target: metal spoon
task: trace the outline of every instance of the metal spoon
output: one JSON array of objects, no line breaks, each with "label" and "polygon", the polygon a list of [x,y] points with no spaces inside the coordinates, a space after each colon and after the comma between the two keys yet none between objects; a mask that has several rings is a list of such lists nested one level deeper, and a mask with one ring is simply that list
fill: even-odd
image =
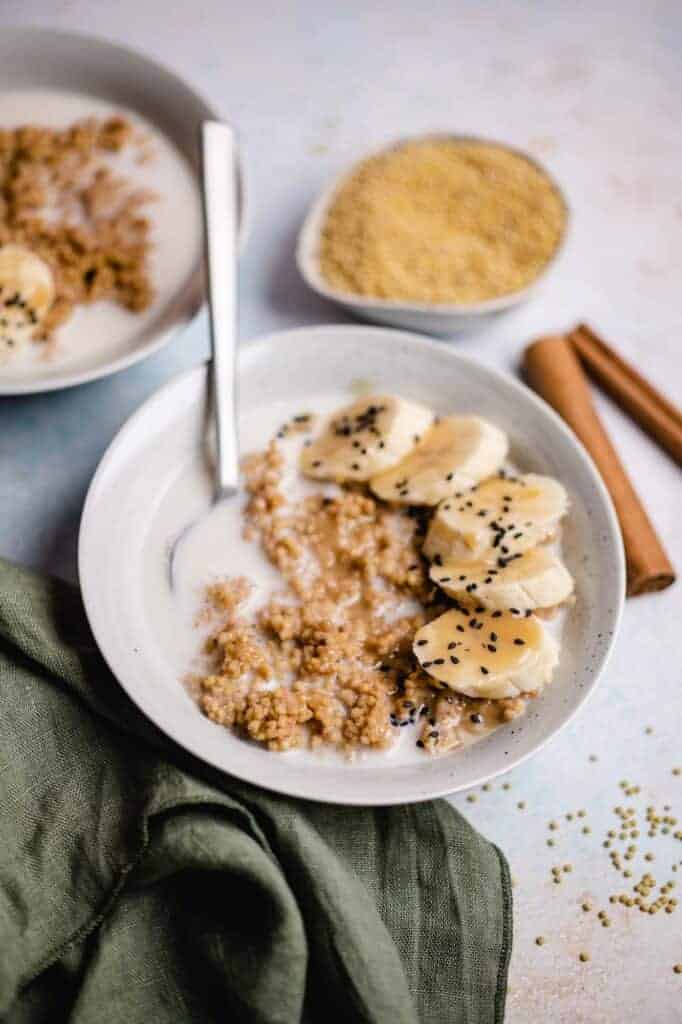
[{"label": "metal spoon", "polygon": [[[216,442],[215,484],[213,506],[238,494],[239,470],[236,370],[238,277],[237,267],[238,183],[237,148],[234,130],[227,124],[208,120],[201,125],[201,166],[207,287],[212,355],[209,371]],[[185,527],[173,542],[169,554],[169,578],[172,589],[174,584],[174,569],[179,547],[199,520],[194,520]]]}]

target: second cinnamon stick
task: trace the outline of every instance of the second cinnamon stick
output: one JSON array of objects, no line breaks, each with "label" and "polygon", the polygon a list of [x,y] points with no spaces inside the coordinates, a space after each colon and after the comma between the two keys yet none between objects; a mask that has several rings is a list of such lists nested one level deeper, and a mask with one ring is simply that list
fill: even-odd
[{"label": "second cinnamon stick", "polygon": [[621,407],[680,464],[682,464],[682,412],[615,351],[586,324],[581,324],[567,335],[586,370],[613,399]]},{"label": "second cinnamon stick", "polygon": [[571,343],[564,335],[542,338],[527,347],[524,356],[524,372],[529,383],[566,421],[591,455],[611,495],[621,527],[627,563],[628,596],[663,589],[675,581],[675,572],[609,438],[594,407],[587,381]]}]

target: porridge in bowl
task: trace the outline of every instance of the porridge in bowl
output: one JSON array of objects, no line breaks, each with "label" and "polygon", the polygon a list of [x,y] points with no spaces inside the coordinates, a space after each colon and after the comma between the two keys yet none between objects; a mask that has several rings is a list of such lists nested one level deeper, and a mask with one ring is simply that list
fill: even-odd
[{"label": "porridge in bowl", "polygon": [[128,350],[132,337],[142,337],[196,272],[201,251],[201,207],[193,172],[180,151],[162,132],[138,113],[95,97],[56,90],[16,90],[0,94],[0,373],[7,383],[54,371],[56,367],[90,365]]},{"label": "porridge in bowl", "polygon": [[302,411],[281,427],[266,449],[243,460],[247,499],[242,512],[244,542],[259,547],[276,573],[274,591],[254,609],[251,582],[244,574],[208,582],[200,623],[208,630],[202,670],[191,680],[200,708],[210,719],[275,752],[304,747],[331,747],[352,755],[362,749],[386,750],[407,734],[418,752],[437,755],[465,746],[520,715],[551,679],[559,658],[559,642],[543,621],[573,597],[573,580],[552,548],[569,501],[561,483],[548,477],[514,471],[507,462],[508,438],[495,424],[474,415],[435,417],[428,407],[394,395],[372,395],[334,412],[319,429],[314,415]]}]

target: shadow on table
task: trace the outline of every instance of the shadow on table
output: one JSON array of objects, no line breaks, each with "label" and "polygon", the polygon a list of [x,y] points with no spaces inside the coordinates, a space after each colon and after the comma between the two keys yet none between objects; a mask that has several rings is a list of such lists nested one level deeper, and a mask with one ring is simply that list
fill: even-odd
[{"label": "shadow on table", "polygon": [[304,219],[305,209],[301,209],[292,219],[281,246],[274,251],[267,293],[267,298],[274,312],[287,317],[291,322],[304,324],[331,323],[351,323],[355,321],[338,306],[320,297],[305,284],[296,264],[296,246],[299,231]]}]

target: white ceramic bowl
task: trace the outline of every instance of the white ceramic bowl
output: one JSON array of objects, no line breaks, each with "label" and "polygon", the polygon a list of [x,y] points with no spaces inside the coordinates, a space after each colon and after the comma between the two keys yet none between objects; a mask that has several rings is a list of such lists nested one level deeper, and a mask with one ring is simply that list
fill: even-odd
[{"label": "white ceramic bowl", "polygon": [[551,182],[562,199],[566,213],[566,221],[560,243],[538,276],[525,288],[499,297],[471,304],[417,303],[373,298],[345,292],[335,288],[326,281],[320,269],[319,256],[321,234],[328,210],[340,187],[353,174],[357,164],[347,170],[329,185],[311,207],[302,226],[297,243],[297,266],[308,286],[324,297],[335,302],[359,318],[424,332],[444,337],[483,329],[499,316],[531,298],[536,292],[561,251],[568,228],[569,209],[567,200],[557,182],[542,165],[527,153],[494,140],[482,139],[474,136],[440,133],[399,140],[370,155],[376,155],[418,139],[441,138],[490,142],[516,153],[536,166]]},{"label": "white ceramic bowl", "polygon": [[[205,438],[207,380],[204,366],[174,380],[147,401],[120,431],[102,460],[91,485],[82,518],[79,545],[79,571],[85,606],[97,643],[116,677],[141,710],[175,741],[211,765],[256,784],[296,796],[344,804],[382,805],[422,800],[480,784],[505,771],[540,749],[579,709],[595,685],[613,644],[624,597],[624,561],[619,529],[608,494],[584,449],[549,407],[517,381],[415,335],[358,325],[309,328],[275,334],[242,350],[240,362],[240,401],[245,413],[266,415],[285,397],[305,409],[314,408],[315,396],[348,388],[360,377],[372,387],[430,403],[438,413],[474,412],[488,417],[510,434],[512,460],[523,469],[550,473],[562,481],[572,498],[563,536],[563,554],[576,582],[577,601],[565,619],[560,664],[552,684],[529,708],[527,715],[463,751],[433,759],[420,754],[416,762],[404,763],[390,753],[368,754],[351,763],[314,752],[269,753],[206,719],[180,683],[184,667],[175,662],[157,627],[157,601],[148,605],[150,572],[161,587],[166,571],[167,546],[191,514],[176,501],[178,480],[202,457]],[[161,605],[178,599],[159,589]]]},{"label": "white ceramic bowl", "polygon": [[[198,127],[201,121],[216,117],[216,113],[196,91],[170,70],[132,49],[90,36],[37,28],[4,28],[0,34],[0,93],[28,90],[51,90],[80,94],[136,112],[177,148],[186,160],[198,184]],[[60,361],[58,347],[53,361],[37,362],[28,374],[14,374],[9,366],[0,366],[0,396],[53,390],[85,382],[119,371],[155,353],[194,317],[204,300],[202,262],[200,253],[177,291],[143,317],[130,316],[130,327],[117,341],[102,345],[102,353],[90,351],[85,337],[81,350]],[[241,244],[246,236],[246,198],[243,167],[241,171],[240,204]]]}]

